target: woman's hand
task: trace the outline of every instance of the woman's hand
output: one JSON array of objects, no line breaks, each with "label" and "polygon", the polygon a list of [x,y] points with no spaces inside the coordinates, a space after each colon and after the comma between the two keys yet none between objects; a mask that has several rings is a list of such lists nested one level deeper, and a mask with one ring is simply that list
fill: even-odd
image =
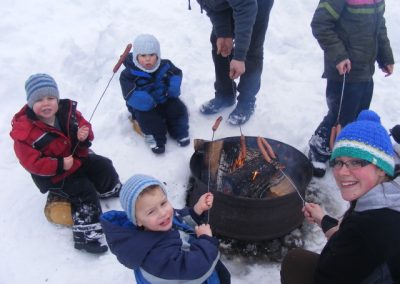
[{"label": "woman's hand", "polygon": [[302,210],[304,214],[304,215],[308,222],[318,224],[316,225],[321,226],[321,221],[324,216],[325,215],[326,215],[322,208],[317,204],[311,203],[305,203],[305,204]]}]

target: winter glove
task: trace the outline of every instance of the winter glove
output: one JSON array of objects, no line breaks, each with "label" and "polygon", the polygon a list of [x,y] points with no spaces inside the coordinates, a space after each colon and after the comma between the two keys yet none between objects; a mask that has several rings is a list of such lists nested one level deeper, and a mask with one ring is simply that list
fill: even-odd
[{"label": "winter glove", "polygon": [[400,144],[400,125],[395,125],[391,130],[390,128],[390,132],[393,138],[396,142]]},{"label": "winter glove", "polygon": [[148,93],[144,91],[136,91],[131,95],[127,101],[127,104],[133,108],[133,109],[141,111],[148,111],[154,108],[156,104],[152,96]]},{"label": "winter glove", "polygon": [[168,97],[173,98],[175,98],[179,96],[180,94],[180,88],[182,80],[182,77],[180,76],[175,75],[170,78],[170,80],[168,90],[167,95],[168,93]]}]

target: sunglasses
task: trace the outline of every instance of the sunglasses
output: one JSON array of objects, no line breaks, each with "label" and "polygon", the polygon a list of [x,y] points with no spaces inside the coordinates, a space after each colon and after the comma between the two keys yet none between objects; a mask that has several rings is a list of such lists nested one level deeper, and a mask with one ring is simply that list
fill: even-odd
[{"label": "sunglasses", "polygon": [[337,170],[341,169],[344,165],[350,170],[354,170],[359,169],[368,165],[372,163],[370,162],[365,160],[359,159],[352,159],[347,161],[337,160],[339,159],[335,159],[331,161],[330,162],[330,166],[334,169],[332,170]]}]

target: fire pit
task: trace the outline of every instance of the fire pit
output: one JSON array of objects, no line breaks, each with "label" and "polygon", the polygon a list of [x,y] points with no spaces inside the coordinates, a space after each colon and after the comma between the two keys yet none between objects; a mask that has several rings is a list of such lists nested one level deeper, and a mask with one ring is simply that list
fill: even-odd
[{"label": "fire pit", "polygon": [[251,241],[261,241],[270,240],[284,236],[302,224],[304,218],[301,209],[303,204],[299,194],[304,198],[306,188],[312,177],[312,168],[308,159],[298,150],[282,142],[265,138],[276,156],[271,163],[266,162],[259,149],[257,142],[257,137],[229,137],[211,142],[202,140],[195,140],[195,153],[191,156],[190,165],[193,184],[188,196],[188,205],[193,206],[200,196],[210,190],[214,195],[214,204],[209,213],[209,221],[216,235],[236,240]]}]

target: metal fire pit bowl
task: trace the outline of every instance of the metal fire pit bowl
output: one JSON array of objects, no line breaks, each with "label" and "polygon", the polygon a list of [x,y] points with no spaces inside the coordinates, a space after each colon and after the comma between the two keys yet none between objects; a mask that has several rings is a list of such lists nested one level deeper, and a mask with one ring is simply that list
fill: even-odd
[{"label": "metal fire pit bowl", "polygon": [[[289,183],[285,183],[291,187],[284,195],[266,199],[244,197],[226,194],[217,190],[216,182],[210,182],[210,190],[214,195],[214,204],[209,213],[209,221],[215,235],[243,241],[258,241],[275,239],[284,236],[302,224],[304,217],[301,210],[303,205],[298,194]],[[306,188],[312,177],[312,168],[311,164],[305,155],[293,147],[282,142],[266,138],[274,151],[279,161],[284,167],[283,171],[293,182],[304,199]],[[213,142],[201,140],[200,144],[196,149],[190,160],[191,180],[191,185],[188,191],[187,204],[192,207],[201,195],[208,191],[208,178],[210,170],[207,160],[214,155],[208,155],[207,151],[216,143],[227,145],[233,143],[240,144],[240,137],[227,137]],[[247,150],[258,149],[256,137],[245,136]]]}]

